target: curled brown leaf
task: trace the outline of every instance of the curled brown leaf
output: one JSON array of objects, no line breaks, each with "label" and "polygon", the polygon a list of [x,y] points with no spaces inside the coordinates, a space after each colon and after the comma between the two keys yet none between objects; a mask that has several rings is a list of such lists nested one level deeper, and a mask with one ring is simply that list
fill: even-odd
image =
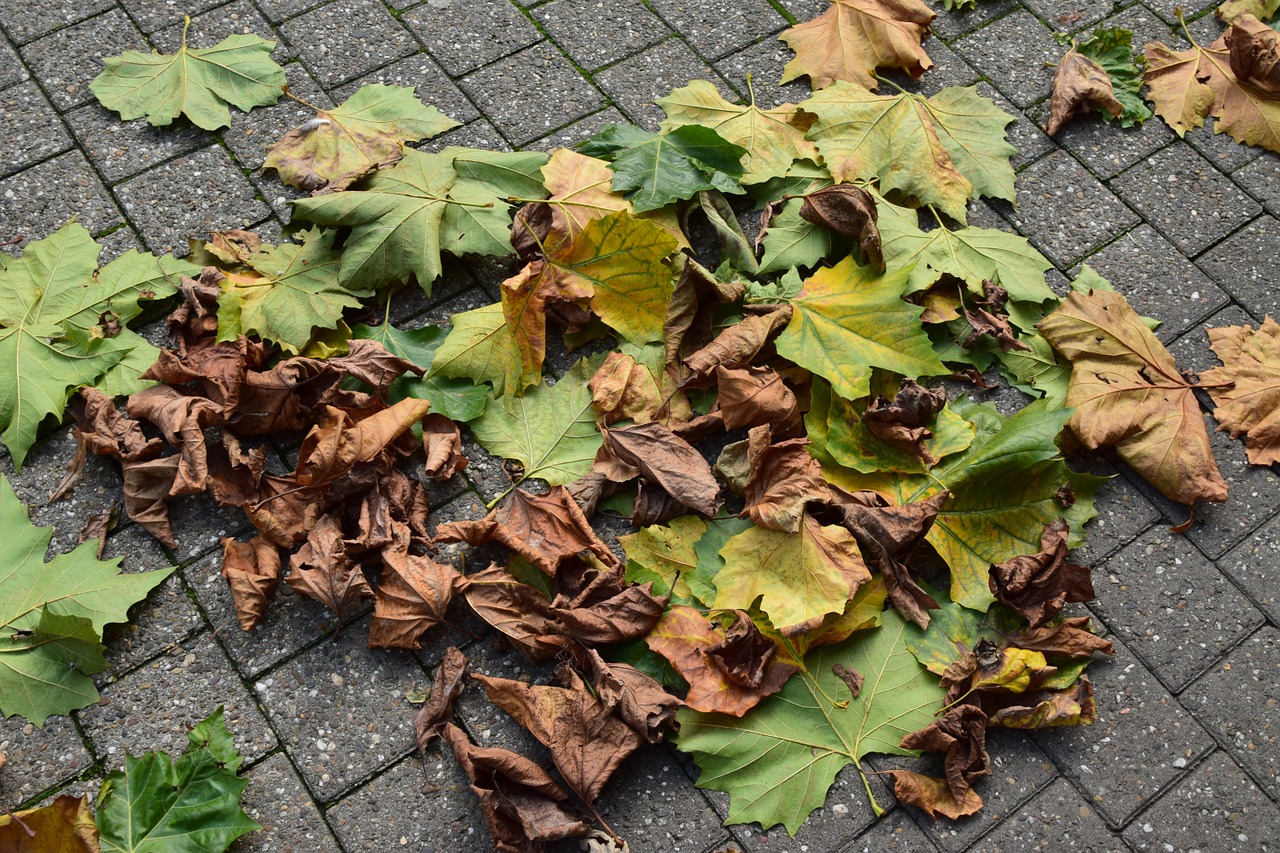
[{"label": "curled brown leaf", "polygon": [[247,541],[240,541],[229,537],[222,540],[224,550],[221,574],[229,586],[240,627],[246,631],[252,630],[261,620],[265,613],[267,604],[279,584],[282,571],[282,562],[277,546],[260,535]]}]

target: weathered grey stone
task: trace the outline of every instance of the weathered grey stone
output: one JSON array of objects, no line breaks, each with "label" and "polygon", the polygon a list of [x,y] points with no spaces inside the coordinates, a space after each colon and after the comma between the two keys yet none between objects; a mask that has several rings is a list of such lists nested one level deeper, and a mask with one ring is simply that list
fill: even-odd
[{"label": "weathered grey stone", "polygon": [[1019,9],[954,42],[953,47],[976,68],[981,69],[992,83],[1019,107],[1025,107],[1050,93],[1054,65],[1066,50],[1052,38],[1052,31],[1027,11]]},{"label": "weathered grey stone", "polygon": [[[46,237],[67,223],[73,216],[94,235],[118,226],[124,222],[120,210],[83,155],[77,150],[71,150],[0,181],[0,220],[4,225],[6,240],[22,235],[27,243]],[[18,247],[8,247],[11,252]]]},{"label": "weathered grey stone", "polygon": [[[543,38],[536,27],[507,0],[443,0],[443,2],[429,2],[416,7],[404,15],[405,22],[442,66],[455,78],[531,45]],[[539,90],[531,89],[526,92],[530,95]],[[540,90],[548,95],[555,90]]]},{"label": "weathered grey stone", "polygon": [[106,13],[58,31],[20,48],[20,53],[56,106],[62,110],[88,102],[92,97],[89,87],[91,80],[104,69],[102,58],[118,55],[128,49],[147,51],[146,41],[120,9],[112,9]]},{"label": "weathered grey stone", "polygon": [[281,23],[281,31],[295,47],[318,81],[327,86],[338,85],[386,64],[394,59],[414,53],[419,49],[414,39],[378,0],[339,0]]},{"label": "weathered grey stone", "polygon": [[1231,236],[1198,259],[1198,265],[1233,296],[1255,319],[1260,320],[1267,316],[1280,316],[1280,290],[1273,285],[1280,277],[1280,222],[1265,214]]},{"label": "weathered grey stone", "polygon": [[628,55],[658,42],[670,35],[671,30],[638,0],[616,0],[607,3],[600,0],[556,0],[533,8],[532,15],[579,66],[591,70],[619,60]]},{"label": "weathered grey stone", "polygon": [[1064,849],[1104,852],[1125,850],[1123,842],[1111,834],[1091,807],[1085,803],[1066,780],[1060,778],[1039,794],[1010,819],[1004,822],[981,840],[980,849],[994,853],[1042,853]]},{"label": "weathered grey stone", "polygon": [[116,183],[171,158],[188,153],[213,141],[214,134],[185,123],[158,129],[144,121],[122,122],[119,115],[93,103],[67,113],[66,119],[89,158],[109,183]]},{"label": "weathered grey stone", "polygon": [[4,152],[0,157],[0,176],[11,174],[70,147],[71,141],[57,114],[34,83],[29,82],[0,91],[0,143]]},{"label": "weathered grey stone", "polygon": [[25,805],[49,789],[80,773],[93,763],[93,759],[82,742],[80,734],[70,716],[50,716],[40,728],[18,716],[0,720],[0,754],[6,755],[6,764],[0,776],[0,801],[12,809]]},{"label": "weathered grey stone", "polygon": [[767,34],[778,32],[788,23],[767,0],[709,0],[694,4],[678,0],[650,0],[650,5],[672,28],[678,32],[705,57],[713,60],[724,56]]},{"label": "weathered grey stone", "polygon": [[32,0],[32,2],[6,3],[0,7],[0,26],[17,45],[25,43],[44,34],[84,19],[89,16],[106,10],[115,4],[112,0]]},{"label": "weathered grey stone", "polygon": [[[604,98],[553,46],[543,41],[471,74],[460,81],[462,88],[474,101],[486,103],[488,116],[511,145],[519,146],[544,135],[549,131],[579,119],[604,106]],[[550,97],[530,97],[530,93],[551,93]]]},{"label": "weathered grey stone", "polygon": [[673,38],[595,74],[596,80],[612,97],[616,103],[635,123],[654,131],[665,117],[665,113],[652,102],[695,79],[704,79],[713,83],[728,100],[736,100],[736,94],[715,72],[701,61],[682,40]]},{"label": "weathered grey stone", "polygon": [[269,757],[244,774],[250,783],[241,800],[242,807],[249,817],[262,825],[263,829],[240,838],[229,850],[233,853],[273,853],[277,851],[315,851],[319,853],[336,853],[340,850],[319,810],[305,789],[285,754],[281,752]]}]

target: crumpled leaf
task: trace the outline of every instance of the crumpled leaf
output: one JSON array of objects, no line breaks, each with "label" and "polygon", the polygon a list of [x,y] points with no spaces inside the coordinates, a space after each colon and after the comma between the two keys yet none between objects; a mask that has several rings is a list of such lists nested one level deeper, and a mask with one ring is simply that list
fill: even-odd
[{"label": "crumpled leaf", "polygon": [[1191,385],[1179,372],[1171,355],[1118,293],[1095,289],[1089,295],[1073,291],[1057,310],[1037,326],[1059,354],[1071,363],[1072,373],[1067,402],[1074,410],[1068,425],[1086,447],[1114,446],[1121,457],[1166,497],[1189,506],[1199,500],[1224,501],[1228,489],[1214,460],[1204,422]]},{"label": "crumpled leaf", "polygon": [[467,575],[466,600],[476,614],[496,630],[505,635],[514,645],[535,662],[545,662],[553,659],[569,647],[569,640],[562,633],[562,627],[551,612],[548,598],[537,589],[519,581],[505,568],[494,565],[482,571]]},{"label": "crumpled leaf", "polygon": [[902,747],[945,753],[945,779],[936,779],[909,771],[888,770],[895,783],[895,795],[901,800],[920,808],[932,818],[943,816],[953,820],[975,813],[984,805],[979,795],[971,787],[974,779],[991,774],[991,763],[986,748],[987,715],[975,705],[963,704],[953,707],[922,730],[906,735],[901,742]]},{"label": "crumpled leaf", "polygon": [[464,654],[456,647],[450,646],[445,652],[435,672],[429,696],[415,717],[415,737],[419,755],[425,759],[425,749],[435,738],[440,737],[444,727],[449,724],[453,715],[453,708],[463,689],[463,679],[468,661]]},{"label": "crumpled leaf", "polygon": [[1280,95],[1280,37],[1275,30],[1267,26],[1250,13],[1235,17],[1223,38],[1229,51],[1229,65],[1238,80],[1248,83],[1270,96]]},{"label": "crumpled leaf", "polygon": [[692,446],[658,421],[643,424],[603,429],[604,446],[613,457],[635,470],[644,480],[660,487],[676,501],[706,516],[714,516],[720,507],[719,487],[705,458]]},{"label": "crumpled leaf", "polygon": [[285,579],[296,592],[320,602],[334,612],[340,622],[350,615],[362,600],[373,598],[374,594],[359,564],[353,562],[348,554],[339,522],[331,515],[324,515],[311,529],[303,545],[290,559],[290,575]]},{"label": "crumpled leaf", "polygon": [[822,15],[786,30],[778,37],[796,52],[796,57],[786,65],[781,82],[785,83],[803,76],[808,76],[814,89],[824,89],[838,81],[849,81],[869,90],[877,88],[876,69],[882,67],[901,68],[917,79],[934,64],[921,45],[936,14],[920,0],[833,0],[832,4]]},{"label": "crumpled leaf", "polygon": [[415,88],[371,84],[363,86],[333,110],[317,110],[315,117],[290,131],[268,148],[263,169],[275,169],[285,185],[319,194],[343,190],[372,170],[393,166],[401,159],[404,144],[432,137],[459,125],[433,107],[422,104],[415,96]]},{"label": "crumpled leaf", "polygon": [[1016,556],[991,568],[990,582],[991,590],[999,602],[1027,619],[1031,629],[1040,628],[1058,615],[1067,602],[1091,601],[1095,597],[1089,568],[1067,562],[1069,528],[1065,521],[1059,520],[1045,526],[1041,539],[1041,551],[1033,555]]},{"label": "crumpled leaf", "polygon": [[251,631],[264,616],[267,604],[279,584],[282,572],[282,564],[278,546],[258,535],[247,542],[228,537],[223,539],[224,552],[221,573],[228,583],[240,626],[245,631]]},{"label": "crumpled leaf", "polygon": [[369,462],[376,458],[427,414],[428,401],[406,398],[398,403],[354,422],[347,412],[330,406],[327,420],[313,428],[304,439],[300,450],[295,479],[299,485],[317,487],[337,479],[359,462]]},{"label": "crumpled leaf", "polygon": [[594,689],[605,709],[623,721],[650,743],[659,743],[683,702],[665,691],[657,681],[635,667],[625,663],[606,662],[595,649],[589,649],[587,655]]},{"label": "crumpled leaf", "polygon": [[352,340],[366,339],[376,341],[391,355],[404,360],[431,375],[424,378],[406,375],[394,380],[388,390],[392,403],[405,396],[428,400],[431,404],[431,411],[459,422],[469,422],[483,413],[488,398],[487,389],[466,379],[450,379],[437,374],[434,370],[436,352],[440,349],[448,331],[438,326],[426,326],[418,329],[401,330],[388,322],[378,326],[356,325],[352,327]]},{"label": "crumpled leaf", "polygon": [[1214,416],[1221,430],[1228,430],[1234,439],[1244,435],[1249,462],[1256,465],[1267,465],[1280,461],[1280,325],[1268,315],[1257,329],[1250,326],[1208,328],[1209,343],[1224,365],[1204,372],[1201,377],[1216,405]]},{"label": "crumpled leaf", "polygon": [[828,495],[829,490],[819,464],[808,452],[808,439],[798,438],[770,444],[771,434],[769,428],[761,426],[749,432],[746,460],[749,474],[744,491],[745,503],[743,514],[762,527],[778,531],[794,533],[799,532],[806,507],[812,501],[819,501]]},{"label": "crumpled leaf", "polygon": [[375,603],[369,636],[369,648],[391,648],[420,649],[420,638],[423,633],[443,621],[449,604],[455,592],[466,584],[463,576],[451,566],[437,562],[428,556],[409,553],[407,530],[381,552],[382,568],[374,594]]},{"label": "crumpled leaf", "polygon": [[716,189],[728,192],[740,192],[738,182],[745,173],[741,162],[747,151],[723,138],[713,129],[699,125],[686,125],[656,134],[633,126],[608,125],[577,148],[584,155],[612,160],[612,190],[624,193],[636,213],[659,209],[674,202],[690,198],[702,191]]},{"label": "crumpled leaf", "polygon": [[796,396],[775,369],[767,367],[751,367],[736,369],[717,367],[716,376],[717,400],[726,431],[761,425],[775,425],[777,432],[784,433],[796,427],[800,420],[799,404]]},{"label": "crumpled leaf", "polygon": [[469,460],[462,452],[462,441],[458,424],[443,415],[429,412],[422,420],[424,450],[426,455],[425,470],[427,476],[437,480],[446,480],[467,467]]},{"label": "crumpled leaf", "polygon": [[800,218],[824,227],[854,242],[858,247],[864,261],[882,274],[885,270],[885,263],[882,252],[881,236],[877,227],[877,212],[875,198],[863,188],[845,184],[839,184],[806,193],[799,211]]},{"label": "crumpled leaf", "polygon": [[17,812],[0,814],[0,848],[9,853],[99,853],[98,833],[88,795],[77,797],[62,793],[49,805]]},{"label": "crumpled leaf", "polygon": [[1092,107],[1117,119],[1125,108],[1116,97],[1113,82],[1103,67],[1074,47],[1064,55],[1058,64],[1054,77],[1049,121],[1045,131],[1051,136],[1055,135],[1068,120]]},{"label": "crumpled leaf", "polygon": [[747,316],[740,322],[724,330],[710,343],[686,357],[683,362],[690,372],[690,380],[707,377],[719,367],[734,368],[746,367],[765,346],[787,327],[792,320],[794,313],[791,305],[783,305],[773,310]]},{"label": "crumpled leaf", "polygon": [[232,34],[211,48],[193,49],[187,46],[186,35],[191,21],[188,16],[184,21],[179,52],[171,55],[126,51],[119,56],[102,58],[105,68],[90,84],[90,89],[102,105],[119,113],[125,121],[145,117],[154,126],[170,125],[179,115],[184,115],[196,126],[209,131],[230,125],[230,104],[247,113],[255,107],[276,104],[287,84],[284,70],[270,58],[276,43],[254,35]]}]

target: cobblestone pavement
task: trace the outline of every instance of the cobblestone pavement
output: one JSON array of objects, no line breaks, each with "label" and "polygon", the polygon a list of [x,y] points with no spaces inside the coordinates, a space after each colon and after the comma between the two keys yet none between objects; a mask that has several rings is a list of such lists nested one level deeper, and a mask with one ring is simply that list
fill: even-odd
[{"label": "cobblestone pavement", "polygon": [[[103,261],[137,245],[163,253],[213,228],[252,227],[272,234],[287,220],[289,191],[258,173],[264,146],[307,115],[291,101],[235,118],[223,133],[122,122],[96,104],[87,88],[103,57],[131,48],[173,49],[186,11],[197,47],[238,31],[274,38],[293,91],[317,104],[338,101],[366,82],[405,84],[465,125],[428,144],[546,148],[573,144],[608,122],[656,123],[652,100],[695,77],[711,80],[727,95],[746,95],[749,72],[760,103],[804,98],[806,86],[775,84],[790,53],[775,37],[793,17],[807,19],[826,7],[820,0],[126,0],[0,0],[0,237],[42,238],[75,214],[108,247]],[[722,828],[727,798],[693,788],[696,768],[669,747],[654,747],[631,761],[604,794],[602,811],[636,851],[1089,850],[1266,851],[1280,849],[1280,480],[1272,470],[1247,467],[1241,445],[1215,433],[1215,448],[1232,494],[1185,537],[1168,531],[1183,515],[1125,471],[1105,487],[1084,559],[1094,562],[1099,599],[1091,608],[1117,645],[1116,656],[1093,667],[1099,710],[1097,725],[1028,736],[1000,731],[991,738],[995,773],[979,787],[988,807],[968,822],[935,822],[902,805],[875,819],[856,780],[846,774],[795,839],[753,826]],[[242,521],[197,500],[174,511],[181,549],[170,555],[134,526],[113,534],[108,549],[134,571],[176,562],[183,567],[136,610],[135,624],[112,633],[100,705],[36,729],[16,718],[0,723],[0,749],[8,754],[0,798],[9,807],[38,802],[61,790],[95,790],[101,774],[121,765],[126,751],[182,748],[185,728],[221,704],[249,763],[248,810],[267,829],[240,841],[237,851],[486,850],[490,845],[463,777],[450,756],[413,757],[410,691],[422,690],[447,641],[441,634],[419,655],[368,651],[360,619],[331,641],[324,611],[283,587],[271,615],[253,635],[238,631],[218,568],[218,537],[241,532]],[[1164,321],[1160,333],[1186,369],[1213,365],[1204,327],[1258,321],[1280,310],[1280,158],[1198,129],[1180,141],[1157,119],[1132,132],[1079,120],[1053,142],[1042,133],[1053,63],[1063,51],[1051,34],[1107,24],[1136,30],[1135,45],[1156,39],[1178,44],[1174,8],[1180,2],[1198,39],[1218,33],[1207,0],[983,0],[973,13],[941,13],[928,49],[938,63],[919,88],[973,83],[1019,117],[1010,134],[1019,151],[1018,206],[978,204],[976,222],[1022,231],[1066,274],[1086,262],[1117,283],[1139,311]],[[85,518],[121,493],[117,470],[93,458],[71,501],[45,505],[75,446],[66,427],[39,443],[19,477],[0,461],[39,524],[57,526],[54,549],[68,549]],[[496,299],[503,264],[452,264],[429,301],[408,296],[396,304],[396,321],[417,326]],[[435,495],[434,521],[477,516],[501,473],[483,459]],[[539,748],[499,713],[468,696],[460,710],[477,741]],[[467,650],[481,671],[513,677],[531,672],[513,655],[480,640]]]}]

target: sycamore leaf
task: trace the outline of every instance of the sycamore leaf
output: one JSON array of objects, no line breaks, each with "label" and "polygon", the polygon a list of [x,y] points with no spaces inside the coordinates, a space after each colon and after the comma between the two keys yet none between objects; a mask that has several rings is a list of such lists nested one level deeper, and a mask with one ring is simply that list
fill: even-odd
[{"label": "sycamore leaf", "polygon": [[8,853],[99,853],[98,833],[88,795],[77,797],[62,793],[49,805],[17,812],[0,814],[0,848]]},{"label": "sycamore leaf", "polygon": [[1030,348],[1025,351],[1015,350],[998,354],[1001,370],[1012,386],[1034,397],[1044,397],[1051,408],[1066,407],[1071,368],[1060,363],[1053,349],[1043,336],[1033,330],[1024,330],[1017,339]]},{"label": "sycamore leaf", "polygon": [[[1115,97],[1121,107],[1121,112],[1114,117],[1122,127],[1138,126],[1153,114],[1140,96],[1141,77],[1133,56],[1131,31],[1116,27],[1104,28],[1096,28],[1091,38],[1077,43],[1076,50],[1099,65],[1109,77]],[[1114,119],[1110,113],[1103,113],[1103,120],[1108,122]]]},{"label": "sycamore leaf", "polygon": [[407,360],[428,372],[424,379],[407,373],[391,383],[389,394],[391,403],[409,397],[430,401],[431,411],[460,422],[472,421],[483,413],[488,399],[487,389],[467,379],[456,379],[434,374],[435,356],[447,338],[447,330],[438,326],[426,326],[418,329],[402,330],[389,323],[377,326],[357,325],[352,328],[352,339],[368,339],[378,341],[390,355]]},{"label": "sycamore leaf", "polygon": [[1201,377],[1217,407],[1214,412],[1220,430],[1229,430],[1234,439],[1244,435],[1248,459],[1254,465],[1268,465],[1280,461],[1280,326],[1269,315],[1257,329],[1247,326],[1212,328],[1208,330],[1211,346],[1224,365],[1207,371]]},{"label": "sycamore leaf", "polygon": [[525,476],[542,479],[555,486],[574,481],[588,472],[603,440],[595,425],[592,397],[588,382],[598,366],[585,358],[577,363],[554,386],[540,385],[522,397],[503,400],[506,406],[490,405],[484,414],[470,425],[475,438],[490,453],[521,462]]},{"label": "sycamore leaf", "polygon": [[166,578],[174,569],[126,574],[119,573],[120,557],[106,562],[96,559],[96,543],[88,542],[47,562],[43,560],[52,536],[52,529],[34,527],[7,479],[0,475],[0,527],[7,532],[0,546],[0,715],[20,714],[41,727],[48,716],[67,713],[97,701],[98,694],[89,675],[106,668],[100,637],[106,624],[127,621],[127,610]]},{"label": "sycamore leaf", "polygon": [[131,393],[146,386],[138,377],[159,354],[156,348],[123,326],[139,314],[139,299],[161,299],[174,293],[181,274],[195,275],[199,268],[168,256],[158,258],[132,250],[101,269],[95,267],[100,248],[84,227],[72,221],[48,237],[29,244],[22,255],[0,271],[0,428],[18,469],[35,440],[38,427],[48,414],[61,418],[68,398],[75,387],[109,381],[109,391]]},{"label": "sycamore leaf", "polygon": [[263,169],[276,169],[283,184],[318,194],[343,190],[371,171],[392,166],[401,159],[404,144],[432,137],[459,125],[433,107],[424,105],[415,97],[414,88],[373,84],[362,87],[339,106],[331,110],[316,110],[316,116],[294,129],[268,148]]},{"label": "sycamore leaf", "polygon": [[1117,98],[1112,80],[1102,66],[1073,47],[1061,59],[1055,71],[1049,121],[1045,129],[1048,135],[1054,136],[1068,120],[1092,107],[1096,108],[1097,113],[1115,118],[1123,114],[1124,108]]},{"label": "sycamore leaf", "polygon": [[1215,463],[1200,408],[1190,383],[1181,375],[1171,355],[1146,326],[1121,295],[1097,289],[1088,295],[1074,291],[1055,312],[1039,324],[1040,332],[1072,368],[1067,404],[1076,410],[1067,424],[1087,447],[1115,446],[1120,457],[1169,499],[1189,505],[1199,500],[1224,501],[1228,490]]},{"label": "sycamore leaf", "polygon": [[[805,658],[806,673],[791,679],[780,693],[764,700],[750,715],[742,718],[681,711],[678,741],[681,750],[690,753],[701,769],[697,787],[724,791],[730,794],[729,823],[757,822],[766,829],[782,823],[793,836],[810,813],[822,805],[838,771],[851,764],[858,765],[870,753],[916,755],[898,745],[904,735],[928,725],[946,694],[935,679],[905,648],[907,624],[894,610],[888,610],[879,629],[859,632],[843,643],[825,646]],[[860,694],[853,698],[847,684],[832,668],[840,664],[865,676]]]},{"label": "sycamore leaf", "polygon": [[833,0],[832,5],[822,15],[784,31],[779,37],[797,53],[786,67],[781,82],[785,83],[803,76],[809,76],[813,89],[824,89],[838,81],[849,81],[871,91],[879,85],[874,71],[881,67],[899,68],[918,78],[934,64],[920,44],[936,14],[920,0]]},{"label": "sycamore leaf", "polygon": [[1197,74],[1201,64],[1201,49],[1197,44],[1184,51],[1175,51],[1159,41],[1145,45],[1144,51],[1147,67],[1142,79],[1148,88],[1148,98],[1154,105],[1154,111],[1180,136],[1202,125],[1205,116],[1215,101],[1215,92],[1200,80]]},{"label": "sycamore leaf", "polygon": [[677,517],[665,525],[654,525],[617,538],[627,556],[626,579],[633,583],[653,582],[654,593],[658,595],[670,595],[675,604],[689,604],[693,598],[687,578],[696,570],[699,560],[694,546],[708,531],[707,522],[696,516],[686,515]]},{"label": "sycamore leaf", "polygon": [[1207,49],[1202,49],[1198,75],[1216,95],[1211,114],[1216,118],[1215,132],[1228,134],[1238,142],[1265,147],[1271,151],[1280,152],[1280,79],[1276,58],[1280,51],[1280,35],[1248,14],[1235,18],[1226,33]]},{"label": "sycamore leaf", "polygon": [[1226,0],[1216,8],[1216,16],[1228,24],[1241,14],[1250,14],[1261,20],[1266,21],[1273,17],[1280,8],[1280,0]]},{"label": "sycamore leaf", "polygon": [[145,116],[150,124],[157,126],[167,125],[183,114],[196,126],[211,131],[230,124],[229,104],[246,113],[255,107],[276,104],[286,85],[285,71],[270,58],[276,43],[254,35],[232,34],[212,48],[194,49],[187,48],[186,35],[191,19],[187,17],[184,23],[180,50],[174,55],[128,51],[119,56],[103,58],[105,69],[90,83],[90,89],[104,106],[119,113],[123,119],[130,120]]},{"label": "sycamore leaf", "polygon": [[549,194],[547,203],[552,206],[552,230],[564,234],[571,242],[590,221],[617,211],[631,209],[631,205],[622,194],[612,190],[613,172],[607,162],[567,149],[556,149],[542,169],[543,183]]},{"label": "sycamore leaf", "polygon": [[821,269],[805,281],[804,289],[790,302],[794,309],[790,323],[776,341],[778,353],[830,381],[835,392],[849,400],[867,396],[873,366],[911,377],[946,374],[918,320],[923,310],[900,299],[907,289],[911,268],[898,268],[884,275],[877,275],[868,267],[858,266],[853,258],[847,258],[834,267]]},{"label": "sycamore leaf", "polygon": [[783,104],[768,110],[759,109],[754,102],[745,106],[732,104],[724,99],[713,84],[703,80],[695,80],[655,102],[668,116],[662,127],[667,131],[683,125],[702,125],[715,130],[722,138],[745,149],[744,172],[741,181],[743,185],[755,184],[785,175],[795,160],[804,159],[817,161],[818,153],[813,143],[805,139],[805,132],[812,119],[792,104]]},{"label": "sycamore leaf", "polygon": [[189,746],[176,761],[164,752],[148,752],[140,758],[126,756],[124,770],[111,773],[103,784],[98,797],[97,819],[103,853],[206,853],[225,850],[237,837],[264,828],[249,818],[240,807],[240,799],[249,782],[236,774],[243,761],[224,722],[221,707],[188,732]]},{"label": "sycamore leaf", "polygon": [[761,233],[760,244],[764,249],[759,268],[760,275],[789,270],[798,267],[812,267],[833,254],[833,247],[844,239],[829,230],[805,219],[800,212],[804,205],[803,199],[792,198],[784,201],[775,214],[770,217],[766,229]]},{"label": "sycamore leaf", "polygon": [[931,204],[961,223],[965,223],[969,198],[984,196],[1014,201],[1014,175],[1010,160],[1017,150],[1005,140],[1004,129],[1014,119],[972,88],[948,87],[929,98],[904,92],[882,97],[851,83],[838,83],[800,103],[798,108],[818,115],[807,136],[815,143],[833,177],[842,183],[858,179],[879,179],[881,194],[897,191],[921,204]]},{"label": "sycamore leaf", "polygon": [[479,385],[487,382],[493,387],[494,395],[511,399],[521,394],[528,385],[537,383],[538,377],[525,381],[522,358],[512,333],[507,325],[502,304],[496,303],[451,316],[452,327],[446,338],[438,345],[427,380],[442,377],[458,380],[464,379]]},{"label": "sycamore leaf", "polygon": [[690,198],[704,190],[719,189],[726,192],[740,192],[739,181],[743,175],[742,159],[747,150],[727,141],[711,128],[695,125],[681,126],[669,131],[653,133],[631,126],[609,125],[578,148],[584,155],[612,159],[613,189],[625,193],[636,213],[662,208],[673,202]]},{"label": "sycamore leaf", "polygon": [[440,157],[450,158],[457,178],[449,192],[450,204],[445,211],[441,224],[441,245],[455,255],[467,253],[496,256],[510,254],[510,198],[540,199],[546,195],[541,179],[541,170],[547,161],[547,155],[538,151],[507,152],[455,147],[448,147],[441,152]]}]

